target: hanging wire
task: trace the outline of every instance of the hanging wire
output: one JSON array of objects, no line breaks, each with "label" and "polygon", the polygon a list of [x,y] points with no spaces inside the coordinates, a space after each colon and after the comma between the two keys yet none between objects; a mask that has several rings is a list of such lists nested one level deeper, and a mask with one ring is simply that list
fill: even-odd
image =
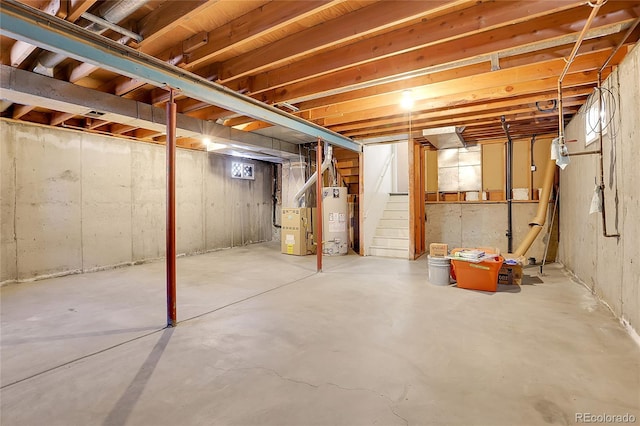
[{"label": "hanging wire", "polygon": [[[585,120],[587,130],[598,135],[601,132],[605,133],[612,123],[614,118],[618,117],[617,111],[618,107],[617,97],[612,90],[604,87],[599,88],[594,88],[594,92],[588,97],[583,110],[580,114],[586,115]],[[600,98],[602,98],[603,111],[599,111],[599,106]],[[593,115],[597,116],[595,120],[590,120]],[[591,111],[596,110],[595,114]]]},{"label": "hanging wire", "polygon": [[553,99],[551,100],[552,106],[549,108],[542,108],[540,105],[540,101],[536,101],[535,103],[536,107],[539,112],[548,113],[553,113],[557,111],[557,107],[558,103],[557,99]]}]

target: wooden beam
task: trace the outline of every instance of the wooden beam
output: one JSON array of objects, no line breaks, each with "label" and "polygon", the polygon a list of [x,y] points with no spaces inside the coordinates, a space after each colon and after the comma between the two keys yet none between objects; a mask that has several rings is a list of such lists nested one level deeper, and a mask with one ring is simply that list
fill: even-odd
[{"label": "wooden beam", "polygon": [[[498,118],[502,115],[507,115],[535,113],[545,114],[537,110],[535,106],[529,106],[515,109],[503,109],[485,112],[484,113],[472,112],[467,114],[455,115],[444,115],[438,119],[426,118],[414,119],[412,123],[415,129],[431,128],[445,126],[465,126],[467,122],[487,119]],[[350,137],[358,137],[378,131],[401,133],[407,130],[407,121],[406,119],[390,125],[377,127],[368,127],[366,123],[361,127],[351,131],[341,133]],[[573,106],[580,106],[584,103],[584,99],[574,99],[563,104],[568,107]]]},{"label": "wooden beam", "polygon": [[116,123],[111,123],[110,126],[110,133],[118,135],[120,135],[136,129],[139,127],[135,126],[134,126]]},{"label": "wooden beam", "polygon": [[67,20],[71,22],[75,22],[84,13],[92,7],[98,0],[67,0],[68,2],[67,9],[68,7],[68,13]]},{"label": "wooden beam", "polygon": [[[495,52],[511,49],[520,49],[522,45],[537,44],[542,49],[541,41],[571,44],[577,36],[575,25],[575,10],[560,13],[563,19],[555,26],[557,14],[507,27],[484,32],[459,40],[450,41],[396,55],[368,64],[348,68],[309,80],[300,81],[275,90],[267,95],[269,102],[295,101],[300,98],[324,93],[328,95],[340,88],[357,87],[366,82],[381,82],[391,78],[401,79],[402,74],[407,74],[443,64],[473,58],[482,58]],[[604,15],[593,31],[610,32],[619,32],[619,24],[629,25],[636,17],[624,10],[617,14]],[[609,2],[602,7],[613,7],[621,2]],[[513,38],[513,33],[522,35]],[[624,14],[624,20],[618,15]]]},{"label": "wooden beam", "polygon": [[50,123],[49,124],[53,126],[56,126],[66,121],[71,119],[77,115],[72,113],[67,113],[55,111],[51,115]]},{"label": "wooden beam", "polygon": [[341,2],[333,0],[329,1],[325,0],[318,1],[313,0],[296,2],[286,1],[276,1],[270,2],[208,33],[209,42],[204,46],[196,49],[188,54],[188,63],[186,69],[192,70],[215,57],[226,53],[242,45],[255,40],[265,35],[281,30],[295,21],[300,20],[334,6]]},{"label": "wooden beam", "polygon": [[379,2],[331,20],[319,25],[298,32],[263,47],[232,58],[223,63],[221,77],[222,82],[258,72],[266,68],[275,66],[312,53],[379,31],[392,27],[442,9],[458,5],[460,1],[447,5],[447,1],[437,0],[426,2]]},{"label": "wooden beam", "polygon": [[142,129],[138,128],[140,129],[135,129],[134,134],[135,137],[141,139],[149,139],[162,135],[163,133],[156,130]]},{"label": "wooden beam", "polygon": [[35,109],[37,107],[34,107],[36,106],[15,104],[13,107],[12,118],[15,119],[19,119]]},{"label": "wooden beam", "polygon": [[[294,104],[300,109],[300,113],[317,109],[329,108],[335,104],[358,100],[362,101],[368,98],[394,92],[400,92],[405,89],[418,87],[439,82],[482,74],[490,71],[489,62],[480,64],[455,66],[449,70],[432,72],[427,75],[394,82],[373,85],[366,88],[330,94],[332,96],[314,96],[314,99],[301,102]],[[571,52],[573,45],[566,45],[559,48],[545,50],[501,59],[502,70],[523,66],[531,65],[539,62],[552,61],[565,56]],[[605,50],[610,51],[622,37],[622,35],[613,35],[594,40],[584,41],[583,46],[585,52],[599,52]],[[263,101],[273,98],[273,95],[262,94]],[[308,81],[312,83],[313,79]]]},{"label": "wooden beam", "polygon": [[[464,102],[459,93],[472,93],[473,95],[469,102],[494,99],[505,95],[514,96],[552,90],[557,87],[557,77],[565,65],[563,58],[490,72],[487,68],[484,74],[478,74],[457,78],[447,72],[435,73],[421,81],[423,85],[411,89],[415,101],[414,110],[442,107],[451,107],[451,103],[436,102],[433,100],[455,95],[459,106]],[[369,109],[387,108],[379,113],[383,115],[396,114],[401,112],[399,105],[400,92],[387,92],[361,99],[342,102],[328,106],[308,110],[310,119],[326,118],[325,125],[370,119]],[[610,54],[610,49],[598,52],[586,54],[576,58],[571,69],[573,74],[585,72],[591,72],[592,79],[597,76],[592,71],[597,70]],[[624,55],[616,55],[616,60],[621,60]],[[501,88],[501,92],[494,92],[492,88]],[[543,79],[546,84],[538,84]]]},{"label": "wooden beam", "polygon": [[[460,105],[446,106],[454,95],[434,99],[428,108],[422,107],[412,115],[416,121],[440,118],[450,116],[460,116],[487,111],[506,110],[524,105],[534,105],[538,102],[552,101],[557,98],[557,91],[549,90],[549,91],[508,98],[500,98],[496,101],[492,100]],[[389,115],[385,113],[387,107],[379,110],[371,110],[371,118],[365,122],[370,127],[390,125],[406,118]],[[593,86],[581,86],[564,90],[563,99],[578,98],[583,102],[585,97],[593,92]],[[339,132],[354,130],[362,127],[362,121],[357,121],[331,126],[332,130]]]},{"label": "wooden beam", "polygon": [[193,17],[202,13],[213,4],[205,0],[182,0],[175,2],[166,2],[153,9],[153,11],[140,20],[137,25],[138,31],[144,38],[139,44],[141,50],[152,54],[158,52],[148,52],[150,45],[159,38],[168,34],[177,27]]},{"label": "wooden beam", "polygon": [[470,4],[468,8],[431,19],[425,19],[415,24],[373,37],[351,43],[331,50],[319,52],[311,57],[306,57],[291,64],[255,75],[251,92],[258,93],[284,85],[389,57],[410,50],[427,47],[431,45],[470,36],[481,32],[530,20],[542,15],[572,8],[582,3],[578,2],[553,2],[537,0],[525,3],[513,2],[487,2],[476,4]]}]

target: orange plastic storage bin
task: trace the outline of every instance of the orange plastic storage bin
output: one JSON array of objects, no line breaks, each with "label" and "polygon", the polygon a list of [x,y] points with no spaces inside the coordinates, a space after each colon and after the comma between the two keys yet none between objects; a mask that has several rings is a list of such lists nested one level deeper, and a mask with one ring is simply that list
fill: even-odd
[{"label": "orange plastic storage bin", "polygon": [[462,260],[452,260],[452,264],[454,269],[457,281],[457,286],[460,288],[494,292],[497,290],[498,274],[504,260],[503,256],[498,256],[497,258],[485,260],[478,263],[474,263]]}]

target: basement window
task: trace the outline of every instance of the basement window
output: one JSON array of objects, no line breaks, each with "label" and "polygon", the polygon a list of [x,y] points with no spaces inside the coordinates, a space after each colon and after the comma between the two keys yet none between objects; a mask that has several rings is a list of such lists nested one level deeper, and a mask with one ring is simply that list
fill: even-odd
[{"label": "basement window", "polygon": [[249,163],[233,162],[232,165],[231,174],[232,178],[244,179],[255,180],[254,171],[254,164]]},{"label": "basement window", "polygon": [[[589,99],[586,110],[585,119],[585,147],[596,141],[601,133],[606,135],[607,123],[606,125],[607,105],[604,96],[600,102],[600,92],[596,91]],[[602,110],[600,110],[600,105],[602,105]]]}]

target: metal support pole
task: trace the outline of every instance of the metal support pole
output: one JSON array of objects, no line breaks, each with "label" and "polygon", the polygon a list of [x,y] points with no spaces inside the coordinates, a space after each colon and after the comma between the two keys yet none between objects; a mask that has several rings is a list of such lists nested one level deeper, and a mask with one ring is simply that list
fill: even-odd
[{"label": "metal support pole", "polygon": [[316,212],[316,230],[317,252],[317,272],[322,272],[323,228],[322,199],[322,182],[323,180],[321,171],[322,157],[322,139],[318,138],[317,144],[316,161],[316,167],[318,174],[316,181],[316,191],[317,195]]},{"label": "metal support pole", "polygon": [[167,327],[173,327],[177,325],[176,314],[176,234],[175,229],[176,225],[175,206],[175,161],[176,139],[176,117],[177,109],[174,99],[173,89],[170,89],[170,99],[166,107],[167,118],[166,141],[166,155],[167,197],[166,238],[166,279],[167,301]]},{"label": "metal support pole", "polygon": [[507,212],[508,228],[506,234],[508,241],[508,253],[512,253],[513,245],[513,236],[512,193],[512,183],[513,179],[512,175],[513,163],[513,144],[505,118],[505,116],[501,116],[501,120],[503,129],[507,138],[506,167],[506,188]]}]

